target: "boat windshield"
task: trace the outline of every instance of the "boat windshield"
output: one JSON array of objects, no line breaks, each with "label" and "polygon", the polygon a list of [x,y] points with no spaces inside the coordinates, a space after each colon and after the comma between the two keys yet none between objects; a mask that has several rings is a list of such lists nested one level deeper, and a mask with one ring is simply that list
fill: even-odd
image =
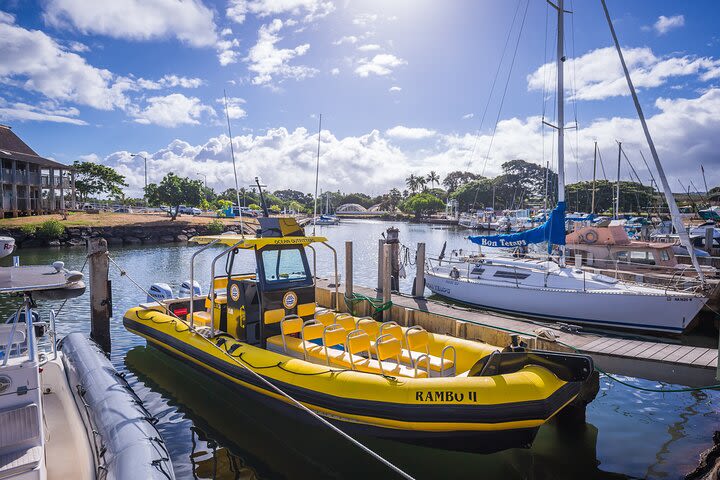
[{"label": "boat windshield", "polygon": [[309,280],[309,271],[301,248],[266,249],[261,250],[263,277],[265,282],[270,284],[278,282],[297,281],[302,281]]}]

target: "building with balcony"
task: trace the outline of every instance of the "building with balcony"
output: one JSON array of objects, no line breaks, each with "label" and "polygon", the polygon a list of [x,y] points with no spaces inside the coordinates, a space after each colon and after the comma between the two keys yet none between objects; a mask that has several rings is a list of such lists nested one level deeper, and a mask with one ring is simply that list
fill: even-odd
[{"label": "building with balcony", "polygon": [[72,167],[41,157],[16,135],[9,126],[0,125],[0,188],[2,189],[0,197],[0,218],[11,216],[57,213],[76,208],[75,172]]}]

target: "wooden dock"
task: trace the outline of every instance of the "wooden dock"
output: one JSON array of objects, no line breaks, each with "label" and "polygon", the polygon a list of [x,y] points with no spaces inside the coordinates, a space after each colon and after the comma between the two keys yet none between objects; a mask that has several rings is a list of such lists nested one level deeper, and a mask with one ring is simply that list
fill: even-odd
[{"label": "wooden dock", "polygon": [[[532,348],[560,351],[577,351],[591,355],[598,367],[607,372],[680,385],[701,386],[719,383],[715,378],[718,361],[718,349],[687,346],[667,340],[645,341],[628,339],[617,336],[606,336],[593,333],[569,332],[550,322],[513,317],[503,314],[450,305],[432,300],[414,298],[404,295],[392,295],[392,318],[405,326],[419,325],[430,331],[480,341],[499,346],[508,345],[512,334],[520,334]],[[325,307],[337,307],[341,310],[348,311],[344,298],[344,288],[340,285],[337,303],[334,299],[335,286],[326,280],[318,280],[317,303]],[[376,290],[354,285],[353,292],[373,298],[377,297]],[[364,315],[371,313],[366,301],[355,305],[355,314]]]}]

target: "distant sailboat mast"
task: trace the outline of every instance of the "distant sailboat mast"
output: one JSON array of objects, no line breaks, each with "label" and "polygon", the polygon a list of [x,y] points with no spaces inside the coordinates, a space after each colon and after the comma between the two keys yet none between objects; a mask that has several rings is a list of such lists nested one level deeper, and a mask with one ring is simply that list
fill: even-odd
[{"label": "distant sailboat mast", "polygon": [[[558,17],[557,60],[556,58],[557,80],[557,97],[558,119],[557,129],[558,133],[557,143],[558,149],[558,203],[565,203],[565,183],[564,160],[564,63],[565,59],[564,54],[564,0],[558,0],[557,7],[551,2],[547,2],[558,10]],[[565,245],[560,245],[560,253],[559,264],[564,267],[565,265]]]}]

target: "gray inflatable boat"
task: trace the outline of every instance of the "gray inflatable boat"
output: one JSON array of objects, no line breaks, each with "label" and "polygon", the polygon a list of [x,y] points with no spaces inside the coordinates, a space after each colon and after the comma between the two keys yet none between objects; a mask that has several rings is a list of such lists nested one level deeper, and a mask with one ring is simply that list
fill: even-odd
[{"label": "gray inflatable boat", "polygon": [[171,480],[175,478],[167,449],[155,425],[156,420],[144,407],[141,401],[120,373],[116,371],[99,347],[79,333],[71,333],[59,342],[69,383],[92,445],[99,479],[135,480]]}]

